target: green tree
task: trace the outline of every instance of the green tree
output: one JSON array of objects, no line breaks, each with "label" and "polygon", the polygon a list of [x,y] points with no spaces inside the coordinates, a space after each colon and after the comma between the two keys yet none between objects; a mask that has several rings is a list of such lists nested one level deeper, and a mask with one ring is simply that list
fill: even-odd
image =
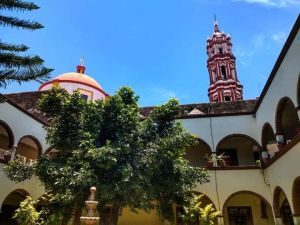
[{"label": "green tree", "polygon": [[[73,212],[75,212],[74,224],[79,224],[79,220],[84,203],[88,196],[90,186],[96,186],[98,191],[96,197],[99,202],[100,224],[104,225],[109,224],[105,215],[106,205],[112,205],[112,224],[117,225],[120,207],[129,207],[132,211],[156,209],[161,218],[170,220],[174,218],[172,205],[183,203],[185,194],[193,189],[196,183],[202,183],[207,181],[206,171],[201,168],[191,167],[184,158],[185,149],[195,143],[195,138],[184,129],[180,122],[175,120],[180,106],[176,100],[172,100],[161,106],[156,107],[146,119],[142,119],[139,113],[138,98],[130,88],[123,87],[116,94],[104,100],[93,102],[83,100],[77,91],[72,96],[62,90],[55,88],[42,98],[38,107],[50,118],[50,123],[47,129],[47,140],[51,146],[57,150],[51,157],[47,156],[41,156],[35,165],[34,171],[44,185],[47,191],[52,193],[51,203],[49,205],[51,213],[60,216],[63,224],[67,224]],[[6,169],[9,177],[16,181],[21,181],[13,178],[8,171],[14,171],[15,163],[10,163]]]},{"label": "green tree", "polygon": [[179,215],[183,222],[188,225],[191,224],[195,224],[195,221],[199,221],[201,225],[213,225],[216,223],[216,219],[219,214],[221,213],[214,208],[213,204],[208,204],[204,206],[203,205],[202,201],[203,195],[199,195],[193,194],[191,195],[190,195],[183,207],[183,213]]},{"label": "green tree", "polygon": [[30,196],[27,196],[25,200],[21,202],[20,206],[16,211],[14,215],[14,217],[20,225],[34,225],[38,224],[39,218],[40,218],[40,214],[36,211],[35,206],[36,202],[32,200]]},{"label": "green tree", "polygon": [[[29,49],[26,45],[22,44],[12,44],[4,42],[0,39],[0,87],[6,87],[10,83],[14,81],[21,83],[33,80],[43,81],[47,80],[49,73],[54,69],[50,69],[43,66],[44,61],[40,57],[36,55],[32,56],[25,55],[20,55],[20,53],[24,53]],[[15,17],[2,15],[4,14],[0,12],[0,25],[5,26],[9,26],[15,28],[19,28],[31,30],[41,29],[43,27],[40,23],[32,21],[19,19]],[[0,10],[19,11],[30,11],[35,10],[39,8],[35,3],[18,0],[0,0]]]}]

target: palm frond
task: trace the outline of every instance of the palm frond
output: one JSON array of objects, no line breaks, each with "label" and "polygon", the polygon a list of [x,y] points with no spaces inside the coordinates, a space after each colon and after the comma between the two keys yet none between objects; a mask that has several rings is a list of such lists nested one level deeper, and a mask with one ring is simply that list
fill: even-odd
[{"label": "palm frond", "polygon": [[0,15],[0,25],[4,26],[8,26],[13,27],[26,29],[33,30],[39,29],[44,28],[42,27],[44,26],[37,22],[26,20],[22,20],[15,17],[4,16]]},{"label": "palm frond", "polygon": [[0,65],[3,67],[10,68],[17,67],[15,68],[26,67],[30,67],[37,66],[43,64],[44,61],[38,56],[20,56],[14,53],[1,52],[0,55]]},{"label": "palm frond", "polygon": [[21,44],[19,45],[11,44],[3,42],[0,41],[0,52],[3,51],[19,52],[23,52],[29,49],[26,45]]},{"label": "palm frond", "polygon": [[39,7],[35,4],[33,2],[29,2],[17,0],[1,0],[0,3],[0,9],[14,10],[29,11],[39,9]]},{"label": "palm frond", "polygon": [[51,72],[54,70],[49,68],[38,66],[34,66],[36,67],[27,68],[23,68],[18,70],[16,69],[12,69],[8,70],[4,69],[0,70],[0,88],[6,88],[6,86],[10,83],[14,82],[18,82],[19,84],[33,80],[40,82],[40,81],[44,82],[48,80]]}]

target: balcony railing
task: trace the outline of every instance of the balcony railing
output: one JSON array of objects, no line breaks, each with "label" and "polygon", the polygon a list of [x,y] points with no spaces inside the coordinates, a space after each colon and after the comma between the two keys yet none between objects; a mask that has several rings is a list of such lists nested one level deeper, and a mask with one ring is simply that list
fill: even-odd
[{"label": "balcony railing", "polygon": [[31,159],[27,157],[23,156],[19,154],[16,154],[16,159],[20,160],[25,164],[32,166],[36,161],[36,160]]}]

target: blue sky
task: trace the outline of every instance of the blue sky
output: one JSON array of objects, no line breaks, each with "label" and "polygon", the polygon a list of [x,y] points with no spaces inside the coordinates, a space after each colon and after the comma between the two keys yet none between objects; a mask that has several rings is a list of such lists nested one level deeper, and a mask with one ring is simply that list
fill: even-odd
[{"label": "blue sky", "polygon": [[[287,37],[300,11],[300,0],[108,0],[47,0],[34,1],[42,8],[32,13],[14,12],[5,12],[5,14],[37,20],[43,24],[46,28],[33,32],[1,27],[1,39],[6,42],[23,43],[30,46],[30,53],[39,55],[44,59],[47,66],[55,69],[51,76],[54,77],[63,73],[74,71],[81,56],[85,56],[86,73],[96,79],[107,93],[112,94],[119,88],[124,85],[132,87],[140,97],[140,105],[145,106],[161,104],[171,97],[178,98],[182,104],[208,102],[207,91],[209,82],[206,61],[207,57],[205,51],[206,39],[213,32],[213,14],[215,13],[219,22],[220,29],[231,35],[233,43],[233,50],[237,59],[237,70],[239,79],[244,86],[244,99],[250,99],[258,97],[270,73]],[[5,93],[37,90],[39,85],[36,81],[20,85],[14,84],[9,85],[6,90],[0,90]]]}]

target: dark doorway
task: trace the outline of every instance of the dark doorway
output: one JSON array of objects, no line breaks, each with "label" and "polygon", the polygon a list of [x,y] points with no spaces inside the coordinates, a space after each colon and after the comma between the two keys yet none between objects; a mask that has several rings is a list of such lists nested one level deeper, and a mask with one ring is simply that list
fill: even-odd
[{"label": "dark doorway", "polygon": [[238,166],[238,160],[237,149],[218,149],[217,153],[218,155],[222,155],[223,160],[224,158],[225,166]]}]

